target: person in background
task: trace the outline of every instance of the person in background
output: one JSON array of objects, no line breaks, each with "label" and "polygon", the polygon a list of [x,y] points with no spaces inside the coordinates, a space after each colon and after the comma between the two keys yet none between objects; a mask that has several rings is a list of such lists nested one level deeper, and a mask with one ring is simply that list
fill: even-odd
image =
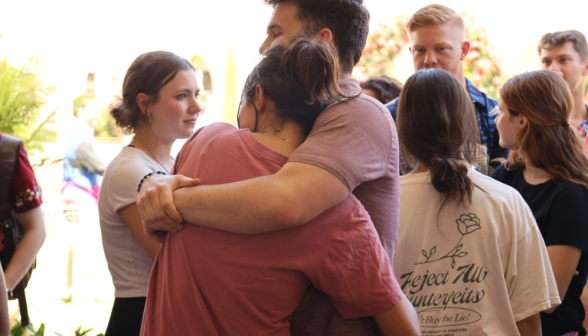
[{"label": "person in background", "polygon": [[540,312],[561,303],[546,248],[531,211],[517,191],[474,170],[470,164],[479,139],[476,115],[467,92],[455,77],[442,69],[425,69],[417,72],[408,79],[401,95],[397,118],[402,155],[416,168],[409,174],[401,177],[401,210],[399,240],[396,251],[400,257],[394,263],[395,274],[400,285],[420,314],[420,328],[440,335],[449,326],[462,329],[463,335],[513,335],[536,336],[541,334]]},{"label": "person in background", "polygon": [[[447,71],[456,77],[468,92],[475,107],[480,135],[481,144],[487,147],[487,152],[478,151],[480,157],[474,159],[473,164],[482,172],[488,175],[506,159],[509,151],[499,146],[499,136],[495,123],[495,115],[490,113],[498,103],[475,87],[464,75],[463,62],[470,49],[470,43],[465,37],[465,22],[454,10],[442,5],[430,5],[422,8],[414,13],[407,23],[407,28],[409,40],[409,49],[412,55],[415,71],[427,68],[439,68]],[[398,99],[387,105],[395,121],[398,107]]]},{"label": "person in background", "polygon": [[[152,175],[144,181],[137,204],[147,233],[155,237],[157,229],[177,233],[182,227],[182,221],[234,233],[256,234],[297,227],[303,224],[342,201],[352,192],[368,211],[390,262],[394,261],[394,251],[397,238],[399,212],[398,147],[396,128],[388,111],[381,103],[370,97],[361,94],[359,97],[331,105],[320,114],[309,135],[278,173],[223,185],[209,185],[177,189],[192,180],[181,176]],[[353,68],[359,61],[366,43],[369,26],[369,13],[361,0],[265,0],[274,10],[266,31],[267,37],[259,49],[262,54],[274,44],[287,46],[292,39],[299,36],[320,39],[338,51],[339,63],[339,86],[346,95],[360,94],[359,82],[350,77]],[[326,294],[311,286],[290,320],[292,335],[324,334],[341,335],[373,335],[379,331],[373,318],[345,319],[339,314]]]},{"label": "person in background", "polygon": [[360,82],[361,92],[378,100],[383,104],[390,102],[395,99],[399,96],[402,89],[402,83],[395,79],[387,76],[372,76],[366,82]]},{"label": "person in background", "polygon": [[[6,173],[0,174],[0,200],[0,219],[3,223],[9,223],[15,214],[23,229],[22,238],[4,271],[4,278],[9,298],[13,296],[13,292],[30,269],[35,261],[36,256],[44,242],[47,236],[43,212],[41,208],[42,200],[42,193],[35,176],[23,144],[19,139],[0,133],[0,148],[7,145],[8,141],[19,146],[17,156],[8,158],[1,158],[2,164],[14,164],[12,176]],[[4,231],[0,229],[0,257],[4,257],[4,248],[7,243],[4,238]],[[29,319],[23,317],[23,323]]]},{"label": "person in background", "polygon": [[586,78],[588,75],[588,44],[585,36],[580,32],[576,30],[570,30],[548,33],[542,36],[538,46],[538,50],[541,60],[543,70],[550,70],[562,76],[568,85],[572,94],[573,104],[573,108],[570,115],[570,123],[579,133],[584,141],[588,130],[588,104],[585,100],[586,90]]},{"label": "person in background", "polygon": [[110,112],[116,123],[123,131],[134,135],[132,140],[111,162],[106,169],[99,199],[100,224],[104,251],[115,288],[115,299],[105,336],[124,335],[139,335],[146,300],[148,280],[154,260],[161,245],[147,238],[143,232],[141,220],[136,203],[138,193],[137,188],[144,175],[155,171],[160,174],[170,173],[175,160],[170,156],[173,143],[178,139],[185,139],[192,135],[197,118],[201,108],[197,100],[199,91],[193,66],[186,60],[170,52],[156,51],[143,54],[135,59],[127,71],[123,84],[122,102],[112,105]]},{"label": "person in background", "polygon": [[[533,213],[545,242],[562,302],[561,306],[541,314],[543,336],[587,335],[583,325],[585,312],[580,298],[588,276],[588,227],[586,223],[588,211],[588,159],[582,149],[582,145],[575,129],[569,122],[573,106],[573,98],[568,85],[561,76],[551,71],[544,70],[524,73],[513,77],[504,84],[500,91],[501,100],[499,106],[500,114],[497,120],[502,146],[511,150],[508,161],[496,170],[492,177],[516,189],[526,201]],[[573,276],[577,269],[578,275]]]},{"label": "person in background", "polygon": [[64,170],[64,185],[62,191],[62,199],[64,203],[70,203],[78,205],[97,205],[99,191],[105,169],[105,165],[95,152],[94,147],[96,143],[94,136],[94,130],[88,123],[87,115],[85,109],[86,103],[74,107],[74,119],[72,124],[68,128],[69,135],[66,145],[65,154],[63,162]]}]

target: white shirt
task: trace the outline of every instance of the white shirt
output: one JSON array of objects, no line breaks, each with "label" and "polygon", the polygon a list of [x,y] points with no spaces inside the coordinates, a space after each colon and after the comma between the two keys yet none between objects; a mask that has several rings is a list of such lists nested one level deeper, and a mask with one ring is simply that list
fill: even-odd
[{"label": "white shirt", "polygon": [[439,213],[442,201],[441,196],[429,182],[429,172],[401,176],[401,208],[399,238],[394,265],[394,273],[404,293],[417,309],[423,336],[450,334],[455,336],[496,335],[520,335],[515,323],[557,304],[561,303],[545,245],[530,209],[517,191],[470,168],[468,175],[477,186],[474,190],[471,203],[457,205],[456,201],[448,201]]},{"label": "white shirt", "polygon": [[149,278],[153,262],[146,253],[123,220],[118,211],[135,202],[138,196],[137,187],[141,179],[147,174],[154,171],[165,171],[163,167],[138,148],[125,146],[121,151],[112,161],[106,169],[99,197],[99,208],[101,232],[104,251],[115,289],[115,297],[146,297]]}]

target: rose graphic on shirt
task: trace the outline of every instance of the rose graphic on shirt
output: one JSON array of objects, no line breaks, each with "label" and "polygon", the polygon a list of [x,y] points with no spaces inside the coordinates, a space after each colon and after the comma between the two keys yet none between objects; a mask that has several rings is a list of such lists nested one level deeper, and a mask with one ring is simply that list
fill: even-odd
[{"label": "rose graphic on shirt", "polygon": [[431,260],[432,256],[437,252],[436,245],[433,246],[428,253],[423,248],[422,253],[426,260],[422,262],[415,263],[415,265],[435,262],[443,259],[450,258],[452,259],[451,267],[454,268],[456,264],[455,261],[456,258],[462,258],[466,256],[468,252],[461,251],[463,246],[461,242],[465,236],[470,234],[480,229],[481,229],[480,223],[480,219],[473,213],[463,214],[456,220],[458,232],[462,235],[455,247],[446,254],[436,259]]},{"label": "rose graphic on shirt", "polygon": [[465,214],[461,215],[459,219],[455,220],[458,225],[458,229],[462,236],[465,235],[469,234],[481,228],[480,225],[480,219],[475,216],[477,215],[469,213],[471,214]]}]

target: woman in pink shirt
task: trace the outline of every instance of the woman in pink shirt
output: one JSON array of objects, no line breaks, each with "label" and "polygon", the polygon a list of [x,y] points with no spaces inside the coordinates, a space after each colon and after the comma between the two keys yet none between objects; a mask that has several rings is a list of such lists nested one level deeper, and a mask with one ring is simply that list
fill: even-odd
[{"label": "woman in pink shirt", "polygon": [[[258,235],[239,235],[192,225],[185,225],[181,232],[166,235],[152,270],[141,335],[183,334],[214,335],[289,335],[289,319],[298,305],[310,283],[327,293],[342,316],[346,318],[373,316],[384,334],[415,335],[420,333],[415,311],[401,291],[392,272],[389,261],[367,212],[355,197],[351,196],[301,227]],[[341,99],[353,99],[342,93],[337,84],[338,64],[335,53],[321,42],[298,39],[287,48],[277,46],[269,50],[250,75],[245,87],[238,119],[241,129],[222,123],[216,123],[199,130],[189,140],[179,154],[173,173],[200,178],[203,184],[224,184],[276,173],[308,135],[316,118],[328,104]],[[272,199],[267,199],[267,206],[272,208]]]}]

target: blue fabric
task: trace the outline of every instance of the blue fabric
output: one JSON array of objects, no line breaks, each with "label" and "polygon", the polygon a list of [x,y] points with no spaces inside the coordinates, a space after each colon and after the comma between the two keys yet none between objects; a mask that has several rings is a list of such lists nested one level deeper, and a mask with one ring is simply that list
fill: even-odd
[{"label": "blue fabric", "polygon": [[[499,146],[499,134],[495,123],[496,115],[492,115],[490,112],[498,105],[497,101],[489,97],[478,89],[467,79],[467,78],[465,78],[467,89],[474,104],[477,114],[478,123],[481,137],[481,143],[487,147],[488,151],[488,156],[490,160],[497,158],[507,158],[508,154],[508,150]],[[395,123],[398,105],[398,98],[385,105],[390,111]],[[496,168],[502,163],[493,161],[490,165]]]},{"label": "blue fabric", "polygon": [[102,181],[102,176],[96,173],[88,171],[89,170],[77,163],[77,156],[76,152],[80,144],[84,142],[88,142],[92,143],[94,141],[93,134],[86,134],[85,132],[75,131],[70,134],[66,146],[64,160],[63,159],[64,173],[63,178],[65,183],[72,182],[78,186],[89,190],[96,186],[100,186]]}]

